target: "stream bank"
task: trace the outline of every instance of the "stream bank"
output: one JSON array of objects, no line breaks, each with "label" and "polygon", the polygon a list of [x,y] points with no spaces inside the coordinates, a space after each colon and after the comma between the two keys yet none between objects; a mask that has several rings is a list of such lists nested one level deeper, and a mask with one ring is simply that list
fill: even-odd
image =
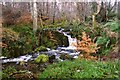
[{"label": "stream bank", "polygon": [[[5,80],[4,78],[5,76],[13,78],[19,78],[23,77],[26,78],[26,77],[30,79],[35,79],[37,78],[37,74],[41,72],[45,69],[47,65],[58,62],[66,60],[72,60],[76,58],[78,58],[78,56],[80,52],[77,52],[75,47],[72,44],[76,43],[76,39],[71,37],[72,36],[68,33],[70,32],[64,32],[64,29],[59,29],[55,31],[47,30],[49,29],[44,29],[43,33],[41,34],[45,36],[50,40],[55,39],[59,44],[54,45],[57,46],[56,49],[52,48],[54,49],[46,48],[45,52],[44,50],[40,51],[39,50],[34,52],[35,53],[31,53],[24,55],[14,58],[1,57],[2,61],[2,66],[3,64],[2,68],[5,72],[5,69],[7,72],[7,69],[9,73],[11,73],[10,75],[4,74],[3,75],[3,79]],[[49,56],[49,60],[48,61],[44,63],[40,63],[38,64],[33,61],[40,55],[43,54],[44,54]],[[32,77],[28,77],[29,74]],[[43,42],[42,44],[46,41],[41,41]],[[64,36],[64,38],[62,37],[60,36]],[[52,34],[53,34],[55,35],[50,35]],[[48,33],[49,35],[47,35]],[[61,40],[62,39],[64,40]],[[8,67],[9,66],[11,67]]]}]

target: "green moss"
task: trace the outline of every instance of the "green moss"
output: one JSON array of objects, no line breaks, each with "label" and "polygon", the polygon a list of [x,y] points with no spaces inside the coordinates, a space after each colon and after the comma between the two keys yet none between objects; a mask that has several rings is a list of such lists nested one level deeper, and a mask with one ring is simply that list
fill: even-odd
[{"label": "green moss", "polygon": [[43,63],[48,61],[49,59],[48,55],[42,54],[40,55],[35,59],[35,63]]},{"label": "green moss", "polygon": [[67,37],[55,30],[50,29],[46,30],[48,29],[44,30],[39,30],[38,29],[37,34],[40,34],[40,45],[44,46],[49,48],[56,49],[58,45],[60,46],[64,46],[62,45],[67,46],[68,46],[68,41]]},{"label": "green moss", "polygon": [[34,50],[35,52],[40,51],[47,51],[46,47],[42,46],[39,47]]}]

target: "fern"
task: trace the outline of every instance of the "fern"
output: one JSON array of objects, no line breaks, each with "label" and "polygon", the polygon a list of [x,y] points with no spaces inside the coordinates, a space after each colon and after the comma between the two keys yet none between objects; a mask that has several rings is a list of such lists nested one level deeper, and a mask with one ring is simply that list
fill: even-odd
[{"label": "fern", "polygon": [[116,32],[120,32],[119,28],[118,21],[109,21],[111,22],[107,22],[104,26],[104,27],[108,27],[111,31]]},{"label": "fern", "polygon": [[89,38],[85,32],[82,32],[82,38],[81,36],[82,40],[81,41],[79,40],[77,41],[77,45],[74,46],[76,46],[78,51],[86,52],[83,54],[83,57],[89,59],[90,57],[90,59],[94,58],[90,55],[93,53],[96,53],[97,51],[100,47],[97,47],[97,44],[92,41],[91,38]]},{"label": "fern", "polygon": [[96,40],[97,45],[99,45],[106,44],[108,40],[106,37],[98,37],[97,42]]}]

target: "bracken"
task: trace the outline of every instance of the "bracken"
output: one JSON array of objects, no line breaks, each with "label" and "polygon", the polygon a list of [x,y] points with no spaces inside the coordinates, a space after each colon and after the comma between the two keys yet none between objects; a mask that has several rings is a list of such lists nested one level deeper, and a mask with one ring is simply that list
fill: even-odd
[{"label": "bracken", "polygon": [[92,42],[91,38],[88,37],[85,32],[82,32],[82,40],[80,41],[81,40],[77,40],[77,45],[74,46],[76,46],[78,51],[80,51],[84,52],[83,57],[88,59],[92,59],[95,58],[95,59],[97,58],[89,55],[93,53],[94,53],[98,52],[96,51],[101,47],[97,47],[97,44],[93,42]]}]

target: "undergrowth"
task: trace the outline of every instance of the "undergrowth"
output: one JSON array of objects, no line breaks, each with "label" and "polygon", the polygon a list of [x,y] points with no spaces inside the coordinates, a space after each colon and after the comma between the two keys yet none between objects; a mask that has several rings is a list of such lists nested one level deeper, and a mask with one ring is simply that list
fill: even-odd
[{"label": "undergrowth", "polygon": [[41,74],[40,72],[39,78],[55,78],[59,79],[64,78],[71,78],[69,79],[73,78],[77,79],[82,78],[119,78],[119,70],[118,70],[120,66],[118,65],[118,61],[114,62],[109,61],[107,62],[94,61],[90,60],[81,59],[83,60],[81,60],[77,59],[79,60],[69,61],[67,60],[63,62],[55,63],[51,65],[49,65]]}]

